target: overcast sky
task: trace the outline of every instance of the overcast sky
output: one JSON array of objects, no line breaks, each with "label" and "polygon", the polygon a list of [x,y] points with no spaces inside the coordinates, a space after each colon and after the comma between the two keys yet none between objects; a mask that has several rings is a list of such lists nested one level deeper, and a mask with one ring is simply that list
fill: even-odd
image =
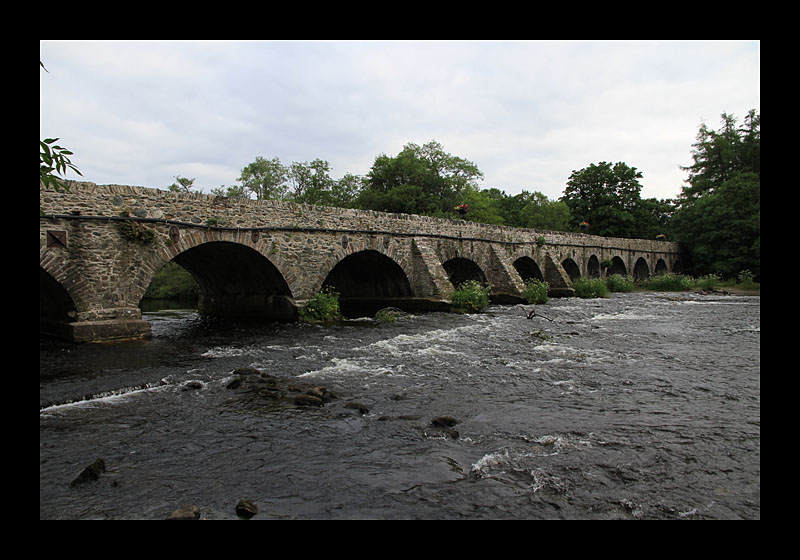
[{"label": "overcast sky", "polygon": [[687,175],[679,167],[691,164],[691,148],[702,122],[718,130],[723,111],[736,116],[740,123],[751,108],[760,111],[760,41],[644,42],[542,41],[269,41],[117,42],[40,40],[40,60],[49,72],[40,71],[40,138],[58,137],[88,182],[166,188],[179,176],[191,178],[203,190],[236,184],[242,168],[259,157],[280,159],[283,164],[328,160],[334,180],[348,173],[366,175],[379,154],[397,155],[407,143],[439,142],[448,153],[473,161],[484,174],[480,188],[496,187],[512,195],[524,190],[542,192],[551,199],[560,198],[571,172],[602,161],[624,162],[642,172],[642,197],[671,198],[678,195]]}]

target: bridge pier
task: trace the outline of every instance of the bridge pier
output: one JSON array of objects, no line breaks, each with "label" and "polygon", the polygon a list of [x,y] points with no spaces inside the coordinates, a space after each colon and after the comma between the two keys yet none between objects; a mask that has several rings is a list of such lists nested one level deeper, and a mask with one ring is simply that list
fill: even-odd
[{"label": "bridge pier", "polygon": [[[40,317],[40,332],[73,342],[104,342],[147,338],[151,336],[151,326],[149,322],[141,318],[141,312],[137,307],[127,309],[101,312],[83,313],[70,313],[65,317]],[[112,314],[117,315],[113,317],[106,317]]]},{"label": "bridge pier", "polygon": [[568,275],[561,264],[555,260],[550,252],[546,252],[545,270],[544,274],[545,280],[549,285],[548,294],[551,297],[571,297],[575,295],[575,290],[570,280]]},{"label": "bridge pier", "polygon": [[147,338],[151,336],[151,327],[149,322],[141,319],[122,319],[112,320],[87,321],[68,323],[51,323],[43,325],[40,322],[40,331],[73,342],[106,342]]}]

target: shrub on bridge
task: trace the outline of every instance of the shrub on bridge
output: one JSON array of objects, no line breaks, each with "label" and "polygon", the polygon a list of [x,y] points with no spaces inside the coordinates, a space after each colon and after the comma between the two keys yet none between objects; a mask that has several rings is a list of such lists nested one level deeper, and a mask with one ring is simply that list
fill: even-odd
[{"label": "shrub on bridge", "polygon": [[452,295],[451,304],[453,311],[461,313],[468,313],[479,312],[488,307],[490,287],[481,285],[483,284],[474,280],[468,280],[459,285]]}]

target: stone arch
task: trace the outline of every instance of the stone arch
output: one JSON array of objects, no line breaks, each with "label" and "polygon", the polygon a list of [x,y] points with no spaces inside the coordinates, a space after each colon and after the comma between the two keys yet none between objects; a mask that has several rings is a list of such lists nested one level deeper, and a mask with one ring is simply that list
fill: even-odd
[{"label": "stone arch", "polygon": [[655,276],[664,274],[668,272],[668,268],[665,262],[661,257],[657,261],[654,273]]},{"label": "stone arch", "polygon": [[471,259],[464,257],[454,257],[441,264],[445,270],[450,281],[456,288],[464,282],[470,280],[474,280],[484,285],[488,284],[486,275],[479,265]]},{"label": "stone arch", "polygon": [[536,279],[540,281],[544,281],[544,277],[540,268],[534,259],[528,256],[523,256],[516,259],[512,264],[524,282],[532,279]]},{"label": "stone arch", "polygon": [[338,262],[330,271],[323,282],[322,288],[333,287],[342,297],[363,298],[382,298],[409,297],[413,295],[408,277],[402,267],[390,257],[374,249],[365,249],[349,254]]},{"label": "stone arch", "polygon": [[614,274],[627,275],[627,268],[622,258],[618,256],[614,256],[611,260],[611,265],[606,275],[610,276]]},{"label": "stone arch", "polygon": [[650,276],[650,272],[649,267],[645,258],[640,256],[636,261],[634,266],[633,273],[633,278],[636,280],[646,279]]},{"label": "stone arch", "polygon": [[456,288],[462,283],[468,280],[474,280],[484,285],[491,285],[494,291],[494,283],[488,272],[492,267],[492,249],[490,244],[473,241],[444,241],[440,240],[437,244],[437,255],[443,269],[450,283]]},{"label": "stone arch", "polygon": [[[203,314],[276,320],[293,320],[297,314],[292,300],[293,296],[288,283],[281,272],[270,259],[254,247],[219,235],[216,240],[203,240],[194,238],[194,242],[184,244],[179,252],[170,251],[171,260],[189,272],[198,284],[198,310]],[[155,272],[150,275],[151,281]]]},{"label": "stone arch", "polygon": [[77,308],[72,297],[64,286],[40,265],[40,332],[53,335],[63,336],[63,324],[77,320]]},{"label": "stone arch", "polygon": [[87,310],[89,303],[91,299],[87,293],[89,287],[82,273],[81,266],[70,263],[61,258],[56,252],[46,251],[40,251],[40,298],[43,291],[47,293],[46,297],[60,299],[59,306],[66,305],[65,297],[69,298],[71,310],[78,312]]},{"label": "stone arch", "polygon": [[[410,281],[413,267],[409,263],[409,256],[397,242],[387,237],[370,236],[366,238],[343,236],[335,238],[335,242],[331,243],[328,255],[323,258],[317,276],[309,286],[310,292],[306,297],[310,297],[325,286],[327,276],[342,262],[352,256],[362,253],[376,253],[384,257],[399,267],[406,279]],[[382,260],[376,255],[371,256],[380,262]]]},{"label": "stone arch", "polygon": [[600,262],[596,254],[592,254],[589,258],[587,262],[587,271],[586,273],[588,278],[599,278],[601,275],[601,271]]},{"label": "stone arch", "polygon": [[332,268],[323,281],[321,289],[331,288],[338,293],[341,312],[347,317],[372,316],[379,309],[390,306],[402,307],[405,301],[414,296],[409,279],[403,267],[390,257],[382,252],[374,249],[362,249],[346,255]]},{"label": "stone arch", "polygon": [[565,271],[568,275],[571,281],[573,281],[581,276],[580,269],[577,263],[570,257],[568,257],[563,260],[561,264]]}]

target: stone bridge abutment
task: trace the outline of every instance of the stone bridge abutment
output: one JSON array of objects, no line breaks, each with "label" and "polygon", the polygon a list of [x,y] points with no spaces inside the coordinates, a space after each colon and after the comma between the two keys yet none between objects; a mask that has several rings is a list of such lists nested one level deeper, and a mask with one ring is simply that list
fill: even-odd
[{"label": "stone bridge abutment", "polygon": [[495,226],[465,221],[305,205],[279,201],[255,201],[137,187],[72,183],[68,190],[40,190],[40,330],[76,341],[101,341],[149,336],[150,328],[138,306],[153,278],[171,260],[190,272],[198,284],[200,313],[295,321],[299,308],[318,291],[330,286],[340,294],[343,311],[372,313],[380,307],[393,306],[413,311],[447,309],[454,287],[469,278],[488,283],[494,302],[520,302],[525,280],[535,278],[549,282],[551,295],[571,295],[573,278],[615,271],[638,276],[676,270],[681,255],[675,243],[611,238]]}]

